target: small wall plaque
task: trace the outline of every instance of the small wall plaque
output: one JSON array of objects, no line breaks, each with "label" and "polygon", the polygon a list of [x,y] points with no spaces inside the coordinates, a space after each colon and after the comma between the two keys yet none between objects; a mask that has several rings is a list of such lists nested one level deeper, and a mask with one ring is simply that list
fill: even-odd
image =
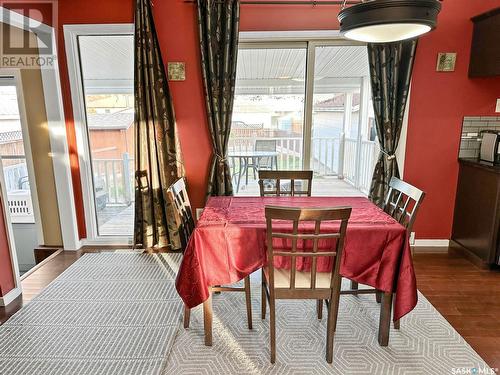
[{"label": "small wall plaque", "polygon": [[456,53],[438,53],[436,71],[441,72],[451,72],[455,70],[456,57]]},{"label": "small wall plaque", "polygon": [[183,62],[169,62],[168,65],[168,77],[169,81],[184,81],[185,79],[185,63]]}]

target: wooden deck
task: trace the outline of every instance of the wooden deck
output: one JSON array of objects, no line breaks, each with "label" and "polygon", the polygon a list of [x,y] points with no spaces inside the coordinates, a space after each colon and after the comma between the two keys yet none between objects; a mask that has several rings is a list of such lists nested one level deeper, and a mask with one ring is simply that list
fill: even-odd
[{"label": "wooden deck", "polygon": [[[323,177],[319,178],[314,178],[312,184],[312,195],[317,196],[346,196],[350,197],[355,196],[365,196],[367,195],[357,189],[352,185],[344,180],[334,177]],[[248,186],[244,184],[244,179],[242,179],[239,192],[236,192],[236,185],[234,185],[235,195],[240,196],[258,196],[260,193],[258,184],[256,180],[249,180]]]}]

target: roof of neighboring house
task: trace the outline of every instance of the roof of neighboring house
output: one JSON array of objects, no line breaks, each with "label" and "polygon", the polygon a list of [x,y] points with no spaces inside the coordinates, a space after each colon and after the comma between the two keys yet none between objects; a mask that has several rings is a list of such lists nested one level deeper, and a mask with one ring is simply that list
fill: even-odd
[{"label": "roof of neighboring house", "polygon": [[[345,94],[338,94],[333,97],[323,101],[314,104],[314,111],[330,111],[334,110],[339,109],[343,110],[345,99]],[[360,97],[359,93],[353,93],[352,106],[358,106],[360,102]]]},{"label": "roof of neighboring house", "polygon": [[255,123],[249,124],[242,121],[233,121],[232,123],[232,127],[233,129],[237,128],[244,129],[262,129],[263,127],[263,123]]},{"label": "roof of neighboring house", "polygon": [[115,113],[98,113],[88,114],[87,117],[88,125],[89,129],[97,130],[100,129],[104,130],[111,129],[127,129],[133,124],[134,120],[134,113],[128,112],[117,112]]}]

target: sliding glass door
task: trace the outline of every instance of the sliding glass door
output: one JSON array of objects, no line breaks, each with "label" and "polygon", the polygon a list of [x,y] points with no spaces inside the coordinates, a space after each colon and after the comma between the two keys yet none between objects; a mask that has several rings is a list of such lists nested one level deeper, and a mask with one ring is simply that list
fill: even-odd
[{"label": "sliding glass door", "polygon": [[369,75],[367,49],[365,45],[350,45],[343,41],[322,42],[306,41],[298,42],[240,43],[238,58],[237,76],[231,135],[229,145],[229,158],[233,173],[233,181],[237,195],[258,195],[256,171],[260,169],[312,169],[315,175],[314,195],[331,195],[337,180],[344,180],[350,183],[352,194],[367,193],[376,155],[373,133],[373,112],[370,101]]},{"label": "sliding glass door", "polygon": [[303,164],[303,142],[306,62],[307,49],[304,43],[285,45],[245,45],[239,47],[238,58],[237,79],[229,151],[235,187],[238,193],[254,195],[258,192],[258,187],[255,183],[256,171],[260,169],[301,169]]},{"label": "sliding glass door", "polygon": [[133,185],[134,167],[134,107],[133,84],[133,35],[84,35],[78,37],[86,119],[89,156],[91,161],[94,211],[96,216],[97,232],[99,236],[133,236],[134,192]]}]

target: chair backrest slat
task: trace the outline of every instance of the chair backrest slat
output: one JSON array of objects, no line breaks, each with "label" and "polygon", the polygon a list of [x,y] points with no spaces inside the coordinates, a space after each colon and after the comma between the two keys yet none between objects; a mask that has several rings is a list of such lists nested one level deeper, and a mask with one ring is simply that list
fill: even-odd
[{"label": "chair backrest slat", "polygon": [[405,226],[409,233],[411,232],[418,210],[425,196],[425,193],[412,185],[393,176],[389,184],[389,190],[386,196],[383,207],[384,211],[390,215],[401,224]]},{"label": "chair backrest slat", "polygon": [[[311,280],[309,289],[313,291],[319,289],[316,283],[318,272],[318,256],[334,258],[334,264],[331,274],[330,289],[333,285],[333,281],[338,275],[347,225],[351,212],[351,207],[321,208],[303,208],[272,206],[266,206],[265,210],[267,229],[268,267],[270,287],[274,289],[274,258],[278,256],[291,258],[291,264],[289,278],[289,290],[304,289],[296,287],[297,257],[311,258],[311,268],[310,272]],[[291,246],[287,245],[285,251],[281,249],[274,250],[273,241],[276,237],[291,241]],[[339,221],[338,230],[335,226],[327,233],[321,233],[321,224],[326,221]],[[328,239],[332,241],[331,248],[319,249],[319,241]],[[300,226],[306,222],[314,223],[313,229],[309,226]],[[291,230],[289,226],[282,223],[292,223]],[[301,241],[301,248],[298,250],[298,241]],[[274,224],[279,221],[279,228]]]},{"label": "chair backrest slat", "polygon": [[174,214],[179,231],[182,247],[183,251],[184,250],[195,227],[194,219],[190,202],[188,195],[184,178],[178,180],[167,189],[167,195],[174,209]]},{"label": "chair backrest slat", "polygon": [[[305,196],[311,196],[313,173],[313,171],[303,171],[283,170],[279,171],[273,170],[258,170],[259,179],[260,195],[263,196],[294,196],[298,195]],[[284,191],[282,181],[284,180],[290,183],[290,188],[285,190]],[[307,189],[303,189],[303,184],[307,183]],[[300,182],[302,187],[299,187],[295,184]],[[272,187],[267,189],[266,184],[270,185]]]}]

